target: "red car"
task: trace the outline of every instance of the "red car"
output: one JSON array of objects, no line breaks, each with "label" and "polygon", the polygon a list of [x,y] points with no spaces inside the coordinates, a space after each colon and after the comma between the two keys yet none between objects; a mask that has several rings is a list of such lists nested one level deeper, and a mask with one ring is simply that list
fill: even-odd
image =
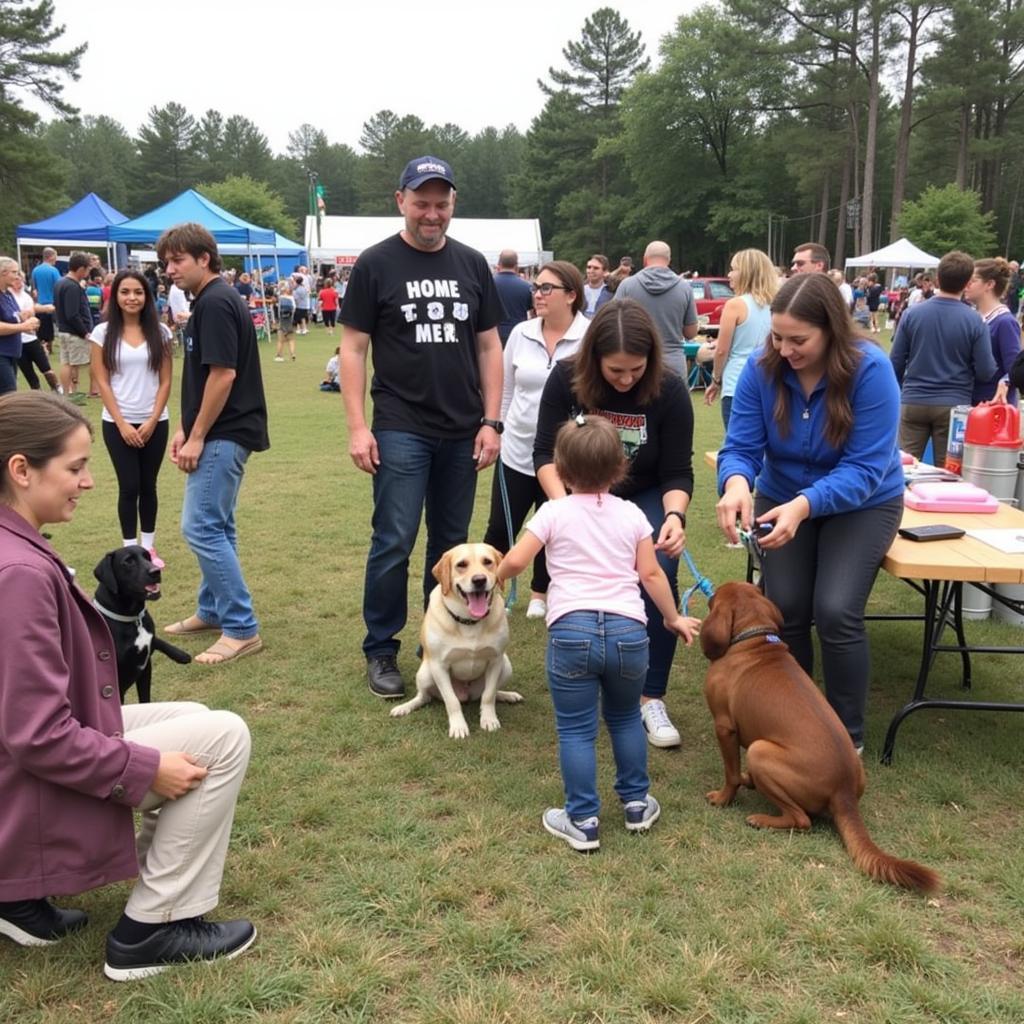
[{"label": "red car", "polygon": [[723,307],[728,299],[735,296],[727,277],[690,278],[689,280],[695,298],[701,333],[709,337],[717,337]]}]

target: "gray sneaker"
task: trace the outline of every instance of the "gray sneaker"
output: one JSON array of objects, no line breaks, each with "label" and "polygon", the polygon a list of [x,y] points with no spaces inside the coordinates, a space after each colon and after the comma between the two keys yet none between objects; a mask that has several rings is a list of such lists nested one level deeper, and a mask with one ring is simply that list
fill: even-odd
[{"label": "gray sneaker", "polygon": [[548,808],[542,817],[542,823],[545,830],[569,844],[573,849],[582,852],[591,852],[599,849],[599,819],[595,816],[579,821],[572,821],[564,808]]},{"label": "gray sneaker", "polygon": [[625,826],[628,831],[637,832],[646,831],[650,829],[660,816],[661,810],[660,806],[656,799],[648,794],[647,799],[627,802],[624,806]]}]

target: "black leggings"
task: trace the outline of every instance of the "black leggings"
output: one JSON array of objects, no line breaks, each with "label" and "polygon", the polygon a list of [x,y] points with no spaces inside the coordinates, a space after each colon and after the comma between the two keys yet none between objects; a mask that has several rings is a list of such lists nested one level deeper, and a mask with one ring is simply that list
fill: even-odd
[{"label": "black leggings", "polygon": [[337,310],[322,310],[322,318],[325,327],[332,328],[336,325],[336,320]]},{"label": "black leggings", "polygon": [[36,390],[40,389],[40,383],[35,370],[35,366],[45,375],[51,371],[51,366],[44,347],[42,341],[38,339],[23,343],[22,352],[18,365],[31,389]]},{"label": "black leggings", "polygon": [[[531,508],[539,508],[547,499],[542,487],[535,476],[524,474],[503,465],[512,523],[513,537],[509,537],[499,486],[499,468],[496,464],[493,475],[490,516],[484,542],[494,547],[504,554],[510,550]],[[546,566],[545,554],[543,550],[534,558],[531,588],[535,593],[546,594],[550,581]]]},{"label": "black leggings", "polygon": [[169,420],[163,420],[158,423],[146,445],[141,448],[132,447],[123,440],[115,423],[104,420],[102,424],[102,435],[113,464],[119,485],[118,513],[123,539],[135,537],[137,521],[144,533],[155,533],[158,506],[157,479],[165,453],[169,429]]},{"label": "black leggings", "polygon": [[[825,695],[856,744],[862,743],[870,672],[869,648],[864,622],[865,606],[882,561],[897,532],[902,516],[902,496],[874,507],[803,521],[793,539],[781,548],[765,552],[763,560],[765,592],[779,606],[785,620],[782,635],[800,666],[812,676],[814,656],[810,630],[812,618],[821,644]],[[756,499],[755,512],[759,516],[778,503],[762,496]]]}]

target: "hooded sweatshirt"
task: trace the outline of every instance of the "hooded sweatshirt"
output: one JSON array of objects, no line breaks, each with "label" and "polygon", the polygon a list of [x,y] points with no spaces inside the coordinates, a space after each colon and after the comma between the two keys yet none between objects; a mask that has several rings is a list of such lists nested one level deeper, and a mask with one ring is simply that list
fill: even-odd
[{"label": "hooded sweatshirt", "polygon": [[684,326],[697,323],[697,310],[691,286],[666,266],[649,266],[622,281],[615,293],[614,299],[630,298],[639,302],[654,322],[663,343],[663,353],[666,365],[681,376],[685,376],[685,358],[682,334]]}]

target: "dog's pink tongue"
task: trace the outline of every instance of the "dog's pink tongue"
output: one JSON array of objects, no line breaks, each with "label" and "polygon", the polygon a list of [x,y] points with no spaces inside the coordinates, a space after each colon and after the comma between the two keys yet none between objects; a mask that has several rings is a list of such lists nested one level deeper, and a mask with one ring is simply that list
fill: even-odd
[{"label": "dog's pink tongue", "polygon": [[474,592],[467,595],[467,599],[470,615],[476,619],[480,619],[486,616],[489,611],[488,594],[481,592]]}]

